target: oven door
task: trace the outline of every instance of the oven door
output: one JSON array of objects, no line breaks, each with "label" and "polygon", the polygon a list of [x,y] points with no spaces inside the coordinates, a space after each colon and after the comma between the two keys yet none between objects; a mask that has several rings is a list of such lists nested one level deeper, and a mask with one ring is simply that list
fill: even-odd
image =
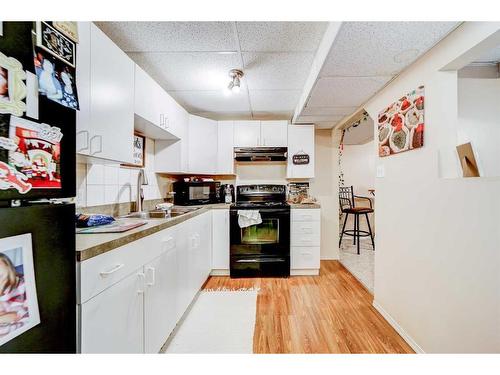
[{"label": "oven door", "polygon": [[290,248],[290,209],[259,209],[263,223],[244,228],[239,228],[237,208],[230,210],[230,232],[231,256],[247,256],[251,255],[268,256],[289,256]]}]

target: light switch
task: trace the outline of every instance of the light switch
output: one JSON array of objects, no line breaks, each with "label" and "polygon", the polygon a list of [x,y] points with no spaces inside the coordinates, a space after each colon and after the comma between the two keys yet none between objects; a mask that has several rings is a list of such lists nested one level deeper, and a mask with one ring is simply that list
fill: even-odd
[{"label": "light switch", "polygon": [[376,169],[376,176],[377,178],[381,178],[385,177],[385,170],[384,165],[378,165]]}]

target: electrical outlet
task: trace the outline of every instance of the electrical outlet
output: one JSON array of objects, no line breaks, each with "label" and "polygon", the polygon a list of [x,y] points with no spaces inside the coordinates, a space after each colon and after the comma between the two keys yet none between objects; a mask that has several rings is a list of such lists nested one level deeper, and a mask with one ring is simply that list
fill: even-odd
[{"label": "electrical outlet", "polygon": [[384,165],[378,165],[376,169],[376,177],[379,178],[384,178],[385,176],[385,169]]}]

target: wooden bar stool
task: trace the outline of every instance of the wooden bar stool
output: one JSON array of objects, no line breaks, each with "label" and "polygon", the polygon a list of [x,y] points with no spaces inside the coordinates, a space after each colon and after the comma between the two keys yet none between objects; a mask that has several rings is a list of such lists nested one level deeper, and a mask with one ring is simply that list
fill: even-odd
[{"label": "wooden bar stool", "polygon": [[[349,236],[353,236],[353,244],[357,246],[357,254],[360,255],[360,237],[365,237],[370,236],[373,248],[375,250],[374,240],[368,216],[368,214],[374,212],[371,199],[367,197],[357,196],[353,194],[353,186],[348,187],[339,187],[339,202],[341,211],[345,216],[345,217],[339,242],[339,247],[340,245],[344,234]],[[349,214],[354,214],[354,230],[348,230],[345,229]],[[369,204],[369,207],[355,207],[355,198],[368,200]],[[362,214],[365,216],[368,228],[368,231],[360,230],[360,225],[359,218]]]}]

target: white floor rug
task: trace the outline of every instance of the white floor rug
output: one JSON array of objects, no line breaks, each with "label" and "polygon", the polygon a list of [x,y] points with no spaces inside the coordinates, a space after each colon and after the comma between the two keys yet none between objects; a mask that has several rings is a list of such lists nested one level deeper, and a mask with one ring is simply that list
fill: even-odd
[{"label": "white floor rug", "polygon": [[200,295],[177,331],[166,349],[166,353],[248,353],[253,353],[253,339],[256,313],[257,291],[235,291],[211,292],[203,291]]},{"label": "white floor rug", "polygon": [[374,259],[375,253],[372,246],[370,238],[362,238],[360,242],[360,255],[357,254],[357,247],[353,243],[352,237],[343,238],[340,250],[340,261],[372,294],[374,287]]}]

